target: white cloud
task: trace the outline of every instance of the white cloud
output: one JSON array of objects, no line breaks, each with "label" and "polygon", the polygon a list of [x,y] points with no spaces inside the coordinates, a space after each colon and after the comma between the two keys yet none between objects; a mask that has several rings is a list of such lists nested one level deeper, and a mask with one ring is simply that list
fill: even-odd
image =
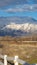
[{"label": "white cloud", "polygon": [[9,13],[16,12],[20,12],[31,11],[37,11],[37,4],[33,5],[27,5],[23,4],[25,5],[20,5],[19,7],[19,5],[13,8],[9,8],[4,10],[4,11]]}]

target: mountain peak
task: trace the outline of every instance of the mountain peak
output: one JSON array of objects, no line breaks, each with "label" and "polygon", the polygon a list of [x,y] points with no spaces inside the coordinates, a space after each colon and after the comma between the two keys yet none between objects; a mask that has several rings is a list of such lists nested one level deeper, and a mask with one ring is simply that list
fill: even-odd
[{"label": "mountain peak", "polygon": [[17,30],[21,30],[29,32],[28,31],[30,32],[31,30],[31,32],[37,30],[37,24],[27,23],[21,24],[11,23],[2,28],[2,30],[6,29],[4,30],[8,29],[10,29],[14,30],[12,29]]},{"label": "mountain peak", "polygon": [[29,17],[10,17],[12,18],[9,17],[7,18],[0,18],[1,23],[0,24],[0,35],[4,34],[11,35],[22,35],[34,33],[37,33],[37,20],[33,19],[35,18]]}]

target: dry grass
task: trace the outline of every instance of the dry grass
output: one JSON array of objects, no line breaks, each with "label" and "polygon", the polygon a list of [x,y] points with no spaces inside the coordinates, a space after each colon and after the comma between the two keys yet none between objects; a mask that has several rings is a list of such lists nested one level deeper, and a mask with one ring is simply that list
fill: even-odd
[{"label": "dry grass", "polygon": [[[8,36],[5,36],[5,37],[0,37],[0,53],[4,55],[4,54],[7,54],[8,56],[12,56],[12,57],[16,55],[18,55],[20,59],[21,58],[22,60],[24,60],[30,63],[37,63],[37,42],[22,42],[23,40],[26,40],[26,38],[25,37],[21,37],[21,38],[18,37],[18,38],[15,37],[14,39],[13,37],[8,37]],[[29,39],[27,39],[28,41]],[[18,42],[20,40],[20,42]],[[28,38],[28,37],[27,38]]]}]

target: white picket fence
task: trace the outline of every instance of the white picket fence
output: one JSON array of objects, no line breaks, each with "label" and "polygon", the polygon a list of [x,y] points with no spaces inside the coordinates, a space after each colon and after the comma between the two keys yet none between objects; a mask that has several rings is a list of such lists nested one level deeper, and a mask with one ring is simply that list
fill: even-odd
[{"label": "white picket fence", "polygon": [[[8,61],[13,61],[14,63],[14,65],[18,65],[19,63],[25,65],[31,65],[27,63],[27,62],[20,59],[19,58],[18,56],[12,57],[7,57],[7,55],[2,56],[4,55],[0,55],[0,58],[4,60],[4,62],[3,64],[0,60],[0,65],[7,65]],[[33,65],[37,65],[37,64],[30,64]]]}]

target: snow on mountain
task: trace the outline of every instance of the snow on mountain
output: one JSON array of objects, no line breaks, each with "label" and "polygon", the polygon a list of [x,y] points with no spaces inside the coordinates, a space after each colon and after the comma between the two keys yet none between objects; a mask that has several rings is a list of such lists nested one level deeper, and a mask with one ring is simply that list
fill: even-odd
[{"label": "snow on mountain", "polygon": [[31,17],[26,17],[28,16],[24,17],[0,17],[0,35],[6,35],[17,36],[29,34],[33,33],[37,33],[37,20]]},{"label": "snow on mountain", "polygon": [[22,24],[10,23],[11,24],[7,25],[0,30],[9,30],[7,29],[16,30],[20,30],[26,32],[37,32],[37,24],[27,23]]}]

